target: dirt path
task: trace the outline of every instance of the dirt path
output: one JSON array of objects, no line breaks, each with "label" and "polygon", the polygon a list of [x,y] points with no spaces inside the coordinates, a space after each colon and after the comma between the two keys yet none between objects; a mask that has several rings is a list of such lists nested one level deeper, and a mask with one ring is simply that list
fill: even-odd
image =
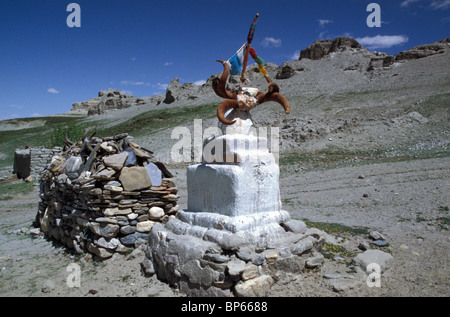
[{"label": "dirt path", "polygon": [[[300,275],[282,274],[269,293],[270,297],[281,296],[450,296],[449,252],[448,217],[450,182],[450,157],[403,162],[365,165],[295,174],[281,179],[281,190],[284,209],[289,210],[293,218],[306,219],[311,222],[324,222],[357,228],[364,227],[381,232],[389,244],[384,250],[394,256],[394,265],[382,275],[381,288],[369,288],[358,272],[352,272],[350,268],[327,259],[319,271],[306,271]],[[38,195],[36,191],[14,200],[0,201],[0,296],[174,296],[183,296],[154,277],[146,277],[141,273],[140,264],[145,255],[139,250],[125,256],[115,257],[101,263],[66,253],[64,249],[41,237],[33,239],[29,233],[20,233],[21,228],[30,229],[36,213]],[[338,287],[335,282],[324,279],[323,274],[337,273],[352,274],[355,278]],[[181,198],[180,204],[182,208],[186,207],[186,187],[184,170],[177,170],[176,176]],[[355,251],[360,241],[369,241],[366,234],[347,235],[340,233],[347,238],[345,248]],[[69,287],[67,283],[74,271],[66,271],[71,262],[80,266],[80,287]]]}]

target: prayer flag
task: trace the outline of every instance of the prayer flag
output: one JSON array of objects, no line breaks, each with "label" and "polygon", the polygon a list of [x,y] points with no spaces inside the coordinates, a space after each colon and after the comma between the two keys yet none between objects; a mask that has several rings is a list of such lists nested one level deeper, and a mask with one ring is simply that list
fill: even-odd
[{"label": "prayer flag", "polygon": [[246,44],[245,44],[227,61],[230,66],[230,74],[232,75],[236,75],[241,73],[243,68],[245,49],[246,49]]}]

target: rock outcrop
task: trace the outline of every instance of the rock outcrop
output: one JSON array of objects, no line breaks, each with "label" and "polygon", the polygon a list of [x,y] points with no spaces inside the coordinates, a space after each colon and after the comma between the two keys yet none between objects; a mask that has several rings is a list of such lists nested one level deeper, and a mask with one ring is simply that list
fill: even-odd
[{"label": "rock outcrop", "polygon": [[300,52],[300,56],[299,60],[306,59],[319,60],[330,54],[330,53],[348,49],[361,49],[363,48],[355,39],[343,37],[339,37],[333,40],[326,39],[322,41],[316,40],[315,43],[309,46],[305,49]]},{"label": "rock outcrop", "polygon": [[[421,45],[391,56],[387,53],[370,51],[353,38],[339,37],[333,40],[316,40],[315,43],[302,50],[298,60],[286,62],[279,65],[267,62],[264,66],[270,77],[279,80],[278,85],[283,86],[283,79],[288,86],[281,89],[285,90],[294,89],[298,92],[298,83],[288,79],[297,76],[303,76],[300,87],[306,91],[316,90],[318,86],[325,85],[330,81],[324,78],[333,77],[333,81],[342,83],[341,87],[361,83],[367,79],[367,74],[371,79],[375,73],[386,69],[398,62],[406,62],[444,53],[450,50],[450,38],[439,41],[435,43]],[[171,106],[188,102],[192,105],[205,104],[221,100],[214,93],[212,89],[212,81],[220,75],[219,73],[210,77],[201,85],[193,83],[181,83],[178,77],[174,78],[167,87],[165,94],[138,98],[115,89],[108,89],[99,92],[98,96],[83,102],[73,103],[72,112],[80,111],[87,112],[89,116],[135,106],[156,106],[163,104]],[[247,70],[246,77],[253,87],[259,87],[262,91],[267,84],[255,64],[249,64]],[[240,85],[239,75],[229,77],[227,84],[227,90],[235,90]],[[338,85],[330,85],[332,90],[338,89]],[[327,60],[322,63],[315,63],[320,60]]]},{"label": "rock outcrop", "polygon": [[166,104],[170,104],[176,101],[181,100],[195,100],[199,98],[200,90],[202,86],[195,85],[194,83],[187,83],[181,84],[177,76],[170,83],[166,91],[166,96],[163,102]]},{"label": "rock outcrop", "polygon": [[144,100],[128,94],[116,89],[107,89],[99,92],[98,97],[92,98],[86,101],[74,103],[72,107],[72,111],[78,111],[80,110],[88,112],[88,116],[94,115],[101,114],[109,110],[116,110],[120,109],[127,108],[133,105],[139,105],[144,103]]},{"label": "rock outcrop", "polygon": [[[399,53],[392,56],[386,53],[376,52],[371,52],[357,42],[355,39],[343,37],[340,37],[333,40],[316,40],[315,43],[300,52],[299,60],[309,59],[310,60],[320,60],[335,52],[353,51],[362,52],[366,57],[370,58],[370,61],[366,71],[371,71],[385,67],[389,67],[396,62],[400,62],[418,59],[438,54],[441,54],[450,49],[450,38],[444,39],[435,43],[420,45]],[[284,79],[289,78],[294,75],[295,71],[284,64],[283,69],[277,73],[277,79]],[[357,68],[347,67],[343,70],[355,70]]]},{"label": "rock outcrop", "polygon": [[449,49],[450,38],[449,38],[430,44],[420,45],[394,55],[394,61],[400,61],[417,59],[426,57],[431,56],[436,54],[440,54],[444,53],[446,49]]}]

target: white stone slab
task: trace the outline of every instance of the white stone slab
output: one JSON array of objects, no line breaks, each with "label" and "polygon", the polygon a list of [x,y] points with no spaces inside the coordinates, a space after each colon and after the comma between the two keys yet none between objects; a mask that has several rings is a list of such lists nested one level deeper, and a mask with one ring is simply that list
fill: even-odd
[{"label": "white stone slab", "polygon": [[188,210],[194,212],[208,212],[231,216],[235,216],[248,215],[261,212],[277,211],[281,211],[281,203],[279,187],[279,168],[274,162],[271,164],[249,162],[244,164],[236,165],[220,164],[201,164],[189,166],[187,172],[188,196]]}]

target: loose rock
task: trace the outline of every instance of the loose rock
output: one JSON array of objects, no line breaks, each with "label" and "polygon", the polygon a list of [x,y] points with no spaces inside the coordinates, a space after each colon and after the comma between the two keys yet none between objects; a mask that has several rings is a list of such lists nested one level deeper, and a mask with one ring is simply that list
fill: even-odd
[{"label": "loose rock", "polygon": [[353,263],[358,266],[364,271],[366,271],[367,266],[372,263],[375,263],[381,266],[380,267],[382,272],[386,271],[393,263],[393,259],[392,255],[382,251],[378,250],[368,250],[356,256],[353,260]]},{"label": "loose rock", "polygon": [[273,278],[267,275],[262,276],[248,280],[244,282],[239,282],[235,287],[235,292],[237,296],[242,297],[264,297],[270,289],[274,282]]}]

